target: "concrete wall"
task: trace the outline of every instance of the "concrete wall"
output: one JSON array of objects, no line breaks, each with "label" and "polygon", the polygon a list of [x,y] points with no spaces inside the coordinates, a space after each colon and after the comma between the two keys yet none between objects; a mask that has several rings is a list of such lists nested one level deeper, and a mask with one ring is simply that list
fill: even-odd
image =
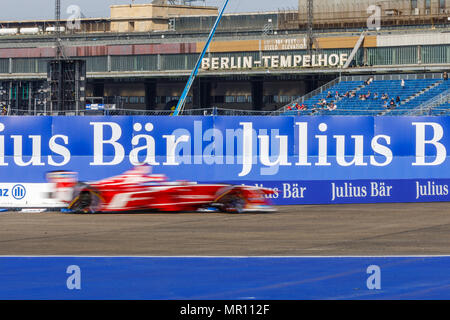
[{"label": "concrete wall", "polygon": [[192,6],[172,5],[165,5],[143,4],[135,4],[133,5],[114,5],[110,7],[111,11],[111,18],[116,19],[131,18],[165,18],[173,16],[206,15],[216,15],[219,10],[215,7]]},{"label": "concrete wall", "polygon": [[450,34],[446,33],[425,33],[427,34],[420,33],[415,34],[395,35],[381,35],[377,37],[377,47],[405,46],[412,46],[435,45],[439,45],[446,44],[450,43]]},{"label": "concrete wall", "polygon": [[173,17],[195,15],[218,15],[218,9],[214,7],[180,6],[145,4],[136,4],[134,5],[115,5],[111,6],[111,32],[139,32],[162,31],[168,31],[168,18]]}]

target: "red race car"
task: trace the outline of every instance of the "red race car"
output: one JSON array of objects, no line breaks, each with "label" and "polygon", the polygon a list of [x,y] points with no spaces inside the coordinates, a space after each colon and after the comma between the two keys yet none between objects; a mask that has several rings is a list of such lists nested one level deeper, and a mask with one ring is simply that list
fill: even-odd
[{"label": "red race car", "polygon": [[258,212],[272,212],[276,210],[268,203],[267,196],[274,192],[270,189],[239,185],[215,184],[198,184],[194,182],[182,181],[169,181],[165,175],[155,174],[150,174],[151,167],[146,165],[140,165],[120,175],[95,182],[85,183],[79,183],[75,172],[61,171],[48,172],[47,177],[48,181],[53,184],[54,190],[52,194],[53,198],[67,204],[68,209],[73,212],[80,213],[111,212],[123,212],[152,210],[166,212],[219,211],[229,213]]}]

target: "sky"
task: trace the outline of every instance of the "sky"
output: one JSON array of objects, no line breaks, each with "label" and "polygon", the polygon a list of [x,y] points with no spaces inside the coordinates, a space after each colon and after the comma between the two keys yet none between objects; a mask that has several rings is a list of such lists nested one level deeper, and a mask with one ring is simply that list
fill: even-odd
[{"label": "sky", "polygon": [[[5,21],[29,20],[54,18],[54,0],[0,0],[3,4],[0,14],[0,20]],[[70,6],[74,5],[78,6],[85,17],[110,17],[109,5],[130,4],[133,0],[61,0],[61,18],[67,18],[72,14],[67,12]],[[296,9],[298,6],[298,0],[230,0],[225,13],[240,12],[252,12],[271,11],[281,9]],[[206,5],[215,6],[219,7],[223,4],[224,0],[206,0]],[[135,0],[135,3],[151,3],[152,0]],[[196,4],[203,5],[201,1]]]}]

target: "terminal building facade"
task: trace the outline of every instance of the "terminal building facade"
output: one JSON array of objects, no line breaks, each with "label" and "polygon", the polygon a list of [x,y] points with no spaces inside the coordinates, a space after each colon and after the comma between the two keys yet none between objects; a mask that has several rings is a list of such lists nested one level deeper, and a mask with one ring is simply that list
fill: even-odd
[{"label": "terminal building facade", "polygon": [[[374,12],[368,12],[364,1],[358,1],[359,5],[352,5],[352,0],[340,0],[349,6],[334,7],[335,11],[331,17],[326,3],[315,7],[312,19],[314,46],[308,47],[309,33],[305,26],[305,0],[299,0],[299,10],[258,13],[226,14],[206,55],[201,62],[201,69],[187,100],[186,109],[215,107],[229,109],[260,110],[275,110],[342,75],[367,75],[377,73],[419,73],[444,72],[450,63],[450,34],[448,30],[450,1],[379,1],[380,15],[380,27],[373,30],[367,22]],[[118,108],[137,110],[168,110],[176,104],[205,44],[206,39],[219,11],[214,7],[170,5],[161,0],[156,4],[111,6],[111,18],[84,18],[76,28],[65,27],[62,37],[65,57],[85,60],[87,74],[85,96],[89,99],[99,98],[103,103],[114,105]],[[56,21],[42,21],[0,22],[0,103],[25,112],[48,109],[46,96],[47,64],[56,54],[54,36],[51,31]],[[397,11],[393,12],[390,4],[394,3]]]}]

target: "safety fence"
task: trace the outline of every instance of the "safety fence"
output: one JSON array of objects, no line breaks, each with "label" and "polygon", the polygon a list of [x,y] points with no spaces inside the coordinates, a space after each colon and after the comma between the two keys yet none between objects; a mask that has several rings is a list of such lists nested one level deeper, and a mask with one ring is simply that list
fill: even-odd
[{"label": "safety fence", "polygon": [[[73,110],[57,111],[45,110],[47,111],[23,110],[15,109],[11,108],[5,115],[12,116],[140,116],[172,116],[175,111],[169,110],[141,110],[127,109],[93,110]],[[185,110],[179,115],[184,116],[271,116],[282,115],[283,112],[279,111],[242,110],[211,107],[213,108],[209,108],[191,109]]]},{"label": "safety fence", "polygon": [[[444,115],[450,113],[450,109],[447,107],[432,106],[432,107],[417,108],[410,110],[398,110],[394,109],[372,110],[362,108],[349,110],[330,110],[326,108],[316,108],[305,110],[283,111],[285,110],[268,111],[246,110],[241,110],[217,108],[208,108],[184,110],[179,116],[272,116],[411,116],[434,115]],[[55,112],[53,111],[41,111],[37,112],[24,110],[11,109],[5,116],[99,116],[173,116],[173,111],[169,110],[139,110],[125,109],[103,110],[90,110],[76,111],[72,110]]]}]

